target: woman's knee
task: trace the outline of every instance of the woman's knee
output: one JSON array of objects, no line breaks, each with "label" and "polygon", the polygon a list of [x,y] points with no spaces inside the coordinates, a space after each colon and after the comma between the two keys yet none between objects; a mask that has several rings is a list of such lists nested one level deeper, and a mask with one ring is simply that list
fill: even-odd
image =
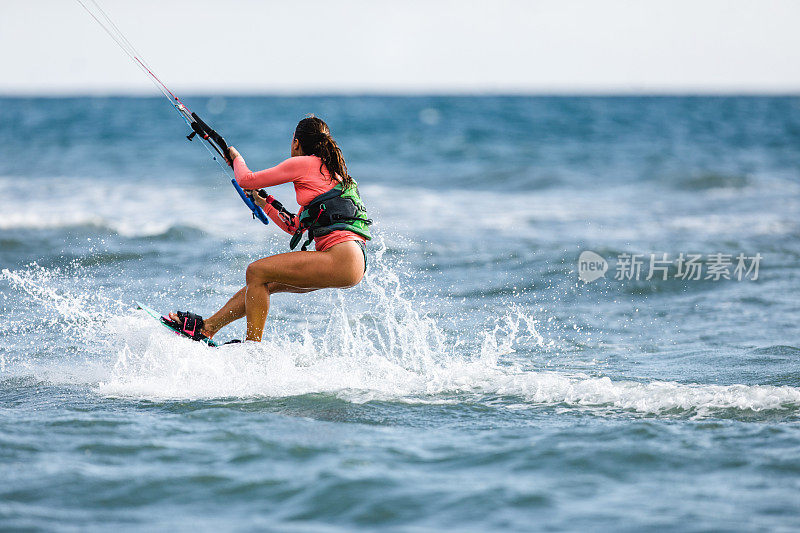
[{"label": "woman's knee", "polygon": [[268,284],[268,280],[266,278],[266,274],[265,270],[262,265],[259,265],[257,261],[248,265],[245,272],[246,284],[249,285],[262,283],[264,284]]}]

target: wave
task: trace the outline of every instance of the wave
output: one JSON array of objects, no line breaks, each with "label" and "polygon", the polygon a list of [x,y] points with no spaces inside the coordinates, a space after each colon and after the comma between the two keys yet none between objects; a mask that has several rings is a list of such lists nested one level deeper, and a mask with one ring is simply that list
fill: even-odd
[{"label": "wave", "polygon": [[488,362],[486,352],[474,360],[452,360],[415,368],[381,357],[361,357],[347,352],[323,355],[312,344],[272,341],[257,345],[227,347],[217,351],[201,348],[167,335],[153,336],[149,323],[139,323],[141,330],[135,336],[146,340],[140,344],[131,342],[120,354],[112,377],[98,385],[98,392],[103,395],[154,400],[188,400],[226,398],[286,397],[317,393],[332,394],[344,400],[359,403],[377,400],[410,403],[459,403],[466,400],[479,402],[488,397],[508,397],[511,404],[610,407],[647,414],[663,415],[685,413],[708,416],[719,410],[753,411],[780,410],[796,413],[800,410],[800,388],[787,386],[686,384],[663,381],[640,382],[549,371],[511,369]]},{"label": "wave", "polygon": [[745,175],[708,172],[691,175],[672,181],[675,188],[688,191],[701,191],[715,189],[726,189],[741,190],[753,184],[753,179]]},{"label": "wave", "polygon": [[667,222],[667,228],[676,233],[683,232],[689,235],[702,234],[724,236],[733,238],[744,235],[751,236],[774,235],[787,235],[799,232],[798,223],[777,213],[760,213],[710,214],[678,216]]},{"label": "wave", "polygon": [[[72,213],[66,214],[56,213],[46,216],[41,216],[31,213],[17,214],[11,214],[0,221],[0,230],[54,230],[77,231],[90,234],[111,235],[118,235],[129,238],[153,240],[179,240],[194,239],[208,235],[199,225],[176,223],[165,221],[151,221],[147,223],[141,223],[132,220],[110,219],[102,216],[85,213]],[[13,246],[27,241],[22,239],[8,239],[8,245]],[[6,244],[6,239],[0,240],[0,244]]]},{"label": "wave", "polygon": [[157,184],[131,181],[115,183],[93,179],[78,178],[55,180],[56,185],[50,186],[47,195],[33,195],[15,179],[0,177],[0,193],[7,204],[3,206],[3,215],[0,219],[0,230],[40,230],[88,228],[132,238],[162,236],[178,228],[192,228],[212,234],[223,235],[235,220],[247,220],[246,214],[234,195],[226,195],[220,199],[221,192],[216,188],[189,188],[170,183]]},{"label": "wave", "polygon": [[[420,237],[443,243],[457,240],[460,247],[479,238],[499,238],[540,245],[544,243],[602,243],[606,245],[635,242],[662,242],[666,237],[684,242],[699,236],[716,243],[720,236],[738,240],[753,236],[795,234],[798,230],[797,222],[780,211],[768,214],[747,212],[705,211],[661,201],[662,192],[621,186],[592,190],[572,190],[554,189],[526,192],[503,190],[489,183],[484,190],[465,189],[449,190],[404,186],[400,192],[397,187],[367,183],[361,188],[377,232],[388,230],[393,235]],[[151,181],[112,183],[86,178],[70,178],[51,188],[47,196],[33,196],[17,180],[0,177],[0,195],[5,203],[0,221],[0,232],[15,230],[49,230],[87,228],[128,238],[171,236],[177,229],[188,228],[216,238],[263,238],[264,228],[250,220],[249,214],[236,196],[221,183],[213,187],[191,187],[176,182],[156,183]],[[291,209],[296,209],[291,186],[282,186],[274,193]],[[654,199],[648,207],[647,224],[642,224],[642,202],[648,198]],[[285,237],[284,233],[271,226],[266,230],[270,236]]]},{"label": "wave", "polygon": [[[652,380],[613,379],[609,376],[543,370],[516,353],[558,353],[540,322],[523,308],[512,307],[506,316],[490,319],[488,327],[472,331],[443,332],[439,321],[419,311],[420,304],[405,293],[400,277],[384,261],[380,249],[364,282],[361,310],[340,291],[329,291],[322,320],[272,320],[264,343],[246,343],[213,349],[175,336],[129,304],[87,289],[78,288],[61,274],[38,267],[14,271],[3,270],[0,277],[31,303],[31,314],[21,322],[0,331],[13,350],[0,353],[0,369],[9,377],[33,376],[50,382],[87,385],[103,396],[157,401],[223,399],[280,398],[310,394],[330,394],[349,402],[453,403],[494,401],[499,397],[507,408],[543,406],[624,411],[657,416],[745,416],[749,413],[778,411],[784,416],[800,413],[800,387],[757,385],[720,385]],[[26,344],[43,327],[37,320],[80,339],[87,347],[76,360],[67,362],[56,348],[46,360],[30,358],[14,346]],[[59,318],[54,321],[45,317],[48,312]]]}]

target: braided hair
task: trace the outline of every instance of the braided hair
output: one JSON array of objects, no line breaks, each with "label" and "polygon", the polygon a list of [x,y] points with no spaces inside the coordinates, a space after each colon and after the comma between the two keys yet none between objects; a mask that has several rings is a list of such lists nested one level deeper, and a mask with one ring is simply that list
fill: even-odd
[{"label": "braided hair", "polygon": [[320,172],[323,172],[323,166],[328,170],[331,180],[335,179],[335,174],[340,177],[343,189],[351,188],[354,184],[353,179],[349,176],[344,158],[340,149],[330,133],[328,125],[320,118],[311,115],[299,121],[294,136],[299,142],[304,154],[318,156],[321,160]]}]

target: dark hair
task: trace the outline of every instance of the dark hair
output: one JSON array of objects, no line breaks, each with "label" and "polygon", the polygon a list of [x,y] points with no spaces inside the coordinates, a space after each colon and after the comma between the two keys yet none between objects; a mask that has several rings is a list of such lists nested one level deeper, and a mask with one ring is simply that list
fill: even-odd
[{"label": "dark hair", "polygon": [[344,189],[351,187],[354,183],[348,173],[346,164],[340,148],[331,136],[327,124],[320,118],[311,115],[300,120],[296,128],[294,136],[299,142],[304,154],[317,156],[323,161],[319,171],[323,172],[323,166],[328,170],[331,180],[335,179],[335,175],[339,175]]}]

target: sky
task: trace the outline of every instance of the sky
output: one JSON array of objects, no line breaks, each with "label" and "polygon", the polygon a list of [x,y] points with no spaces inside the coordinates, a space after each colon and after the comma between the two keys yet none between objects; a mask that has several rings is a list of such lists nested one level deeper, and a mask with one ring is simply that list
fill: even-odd
[{"label": "sky", "polygon": [[[241,0],[97,0],[164,82],[176,92],[199,94],[438,93],[626,94],[637,93],[800,93],[800,0],[590,0],[486,0],[479,2],[463,0],[305,0],[301,1]],[[151,83],[75,0],[0,0],[0,94],[156,94]]]}]

